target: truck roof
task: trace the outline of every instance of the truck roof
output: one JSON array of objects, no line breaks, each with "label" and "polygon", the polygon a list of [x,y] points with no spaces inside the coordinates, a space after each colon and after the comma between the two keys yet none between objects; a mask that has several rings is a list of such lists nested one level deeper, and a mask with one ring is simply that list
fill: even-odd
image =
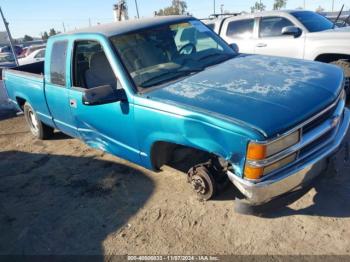
[{"label": "truck roof", "polygon": [[116,35],[123,34],[130,32],[155,26],[170,23],[174,23],[182,21],[193,17],[189,16],[158,16],[156,17],[148,18],[144,18],[131,20],[116,22],[100,25],[84,28],[76,30],[61,34],[59,36],[75,34],[80,33],[95,33],[102,34],[108,37]]}]

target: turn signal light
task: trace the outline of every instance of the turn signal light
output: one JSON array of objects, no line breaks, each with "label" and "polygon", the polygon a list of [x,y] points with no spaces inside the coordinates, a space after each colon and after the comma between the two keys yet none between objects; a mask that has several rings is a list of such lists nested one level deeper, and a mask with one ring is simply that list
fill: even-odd
[{"label": "turn signal light", "polygon": [[244,174],[245,178],[250,179],[259,179],[263,176],[264,172],[264,168],[260,167],[255,167],[248,165],[245,166]]},{"label": "turn signal light", "polygon": [[249,143],[247,153],[247,159],[250,160],[261,160],[266,158],[266,151],[267,153],[266,147],[267,149],[266,145],[259,144],[253,143]]}]

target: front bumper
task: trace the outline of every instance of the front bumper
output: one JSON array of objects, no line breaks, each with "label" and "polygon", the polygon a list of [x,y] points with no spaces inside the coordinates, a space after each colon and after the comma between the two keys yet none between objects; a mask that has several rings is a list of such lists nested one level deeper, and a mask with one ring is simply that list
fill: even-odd
[{"label": "front bumper", "polygon": [[237,176],[229,171],[228,176],[231,181],[240,191],[245,197],[247,202],[251,205],[260,205],[268,202],[284,194],[298,190],[305,187],[310,184],[313,179],[323,172],[326,168],[328,163],[327,159],[337,151],[340,147],[349,127],[350,119],[350,110],[345,109],[342,121],[334,135],[328,144],[314,154],[305,159],[300,163],[298,163],[263,181],[255,183]]}]

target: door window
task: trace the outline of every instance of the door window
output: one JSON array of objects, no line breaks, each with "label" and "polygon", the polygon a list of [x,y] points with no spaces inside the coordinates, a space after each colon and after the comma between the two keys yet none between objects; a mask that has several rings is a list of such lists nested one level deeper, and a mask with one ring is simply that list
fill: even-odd
[{"label": "door window", "polygon": [[106,85],[110,85],[114,88],[117,88],[117,80],[109,62],[101,45],[99,42],[87,40],[88,41],[79,41],[75,43],[74,51],[73,80],[73,85],[76,87],[84,88],[86,89]]},{"label": "door window", "polygon": [[293,23],[288,20],[288,19],[281,17],[262,17],[260,21],[260,27],[259,25],[260,30],[259,35],[261,37],[271,37],[282,36],[282,31],[283,27],[289,26],[293,26]]},{"label": "door window", "polygon": [[38,52],[35,56],[35,58],[43,58],[45,55],[45,50],[42,50]]},{"label": "door window", "polygon": [[246,20],[231,21],[228,25],[226,34],[228,37],[237,38],[251,38],[253,34],[254,24],[254,19],[244,19]]},{"label": "door window", "polygon": [[51,83],[54,84],[61,86],[65,86],[66,84],[66,58],[67,46],[68,42],[66,41],[58,41],[53,44],[52,49],[51,56],[50,73]]}]

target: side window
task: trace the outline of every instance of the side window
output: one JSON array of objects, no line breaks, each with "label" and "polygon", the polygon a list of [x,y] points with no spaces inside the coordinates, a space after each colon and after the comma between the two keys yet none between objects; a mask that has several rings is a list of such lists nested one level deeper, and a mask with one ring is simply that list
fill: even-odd
[{"label": "side window", "polygon": [[84,89],[91,88],[106,85],[110,85],[114,88],[117,88],[117,81],[116,77],[106,56],[100,43],[96,41],[84,40],[86,41],[79,41],[75,42],[74,52],[73,77],[73,84],[75,87],[86,88]]},{"label": "side window", "polygon": [[38,52],[35,56],[35,58],[43,58],[45,55],[45,50],[42,50]]},{"label": "side window", "polygon": [[50,73],[51,83],[56,85],[65,86],[66,84],[66,58],[67,46],[68,42],[66,41],[58,41],[53,44],[52,49],[51,56]]},{"label": "side window", "polygon": [[260,21],[260,27],[259,25],[260,30],[259,35],[261,37],[270,37],[281,36],[282,34],[282,28],[288,26],[293,26],[293,23],[288,20],[288,19],[281,17],[262,17]]},{"label": "side window", "polygon": [[252,37],[254,28],[254,19],[244,19],[246,20],[231,21],[228,25],[227,29],[226,36],[230,37],[243,38],[248,38]]},{"label": "side window", "polygon": [[[188,44],[191,44],[195,46],[197,52],[204,51],[210,49],[214,49],[218,48],[218,49],[222,50],[222,47],[218,46],[217,42],[206,32],[202,32],[196,29],[195,27],[191,26],[178,31],[176,36],[174,40],[178,50],[179,50],[184,46]],[[178,38],[177,35],[181,35]]]}]

